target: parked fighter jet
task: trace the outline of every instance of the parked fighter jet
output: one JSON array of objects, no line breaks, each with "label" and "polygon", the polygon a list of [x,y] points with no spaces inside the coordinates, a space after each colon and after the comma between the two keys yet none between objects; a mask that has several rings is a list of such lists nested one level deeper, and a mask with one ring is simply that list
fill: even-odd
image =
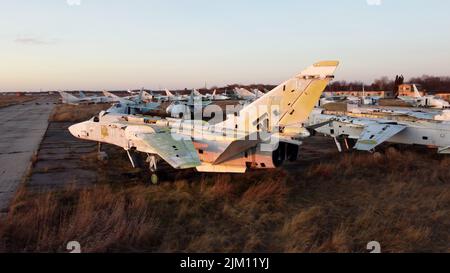
[{"label": "parked fighter jet", "polygon": [[253,100],[257,98],[256,94],[251,92],[248,90],[244,88],[236,88],[233,90],[235,94],[238,99],[249,100]]},{"label": "parked fighter jet", "polygon": [[229,115],[226,120],[213,125],[200,121],[196,121],[172,119],[151,119],[140,116],[109,114],[104,112],[88,121],[71,126],[69,130],[76,137],[88,140],[108,143],[122,147],[126,150],[133,165],[137,165],[132,155],[135,151],[147,154],[150,169],[153,173],[151,182],[157,182],[157,159],[161,158],[176,169],[196,168],[200,172],[208,172],[243,173],[248,169],[260,169],[275,168],[281,165],[285,159],[297,160],[301,139],[310,135],[307,129],[302,126],[318,101],[328,83],[334,78],[334,73],[338,65],[338,61],[326,61],[317,63],[295,76],[291,78],[238,112]]},{"label": "parked fighter jet", "polygon": [[104,90],[104,94],[119,101],[106,111],[109,113],[126,114],[131,115],[140,114],[144,114],[157,109],[161,104],[158,102],[151,102],[151,100],[148,100],[151,95],[146,92],[142,88],[139,95],[135,96],[123,97],[119,97]]},{"label": "parked fighter jet", "polygon": [[336,96],[332,95],[334,96],[325,96],[320,99],[319,106],[322,106],[331,103],[335,103],[346,102],[352,104],[359,104],[361,101],[361,99],[357,97],[353,96]]},{"label": "parked fighter jet", "polygon": [[105,96],[86,96],[78,98],[73,95],[66,92],[61,91],[59,92],[62,98],[62,102],[66,104],[78,105],[81,104],[89,104],[108,103],[115,102],[116,100],[109,98]]},{"label": "parked fighter jet", "polygon": [[209,100],[215,101],[222,100],[227,100],[231,99],[229,97],[225,95],[217,94],[217,90],[214,90],[212,94],[206,94],[204,97]]},{"label": "parked fighter jet", "polygon": [[160,97],[161,100],[166,101],[184,101],[188,99],[188,96],[186,95],[178,95],[180,94],[175,95],[167,89],[165,89],[166,96],[164,97],[165,96]]},{"label": "parked fighter jet", "polygon": [[253,92],[255,94],[256,98],[262,97],[265,93],[262,92],[258,89],[254,89]]},{"label": "parked fighter jet", "polygon": [[167,107],[166,112],[168,114],[172,117],[176,118],[191,119],[192,115],[202,114],[204,108],[213,102],[210,100],[203,100],[204,96],[200,94],[195,88],[191,93],[190,98],[186,101],[174,101]]},{"label": "parked fighter jet", "polygon": [[128,89],[127,92],[131,95],[138,95],[140,92],[140,90],[134,90]]},{"label": "parked fighter jet", "polygon": [[389,114],[385,112],[378,115],[373,115],[376,113],[360,113],[356,114],[348,112],[344,114],[317,109],[311,113],[307,124],[317,132],[330,136],[334,138],[339,151],[343,151],[339,139],[343,139],[348,150],[355,142],[354,149],[364,151],[373,151],[376,147],[385,142],[404,144],[408,144],[423,145],[431,147],[436,147],[439,153],[446,154],[450,154],[450,122],[449,116],[444,113],[441,115],[436,115],[434,119],[430,119],[428,115],[423,118],[406,113],[402,115],[398,113],[393,114]]},{"label": "parked fighter jet", "polygon": [[399,96],[398,98],[412,105],[412,106],[421,107],[428,107],[442,109],[446,108],[450,108],[450,103],[436,96],[426,95],[428,96],[422,96],[418,90],[417,86],[413,85],[414,92],[414,96]]},{"label": "parked fighter jet", "polygon": [[228,96],[222,95],[217,94],[217,90],[214,90],[213,93],[209,93],[204,95],[199,92],[198,90],[194,89],[193,92],[194,97],[198,97],[204,99],[212,101],[222,100],[226,100],[230,99]]},{"label": "parked fighter jet", "polygon": [[134,95],[123,97],[118,96],[112,93],[107,91],[103,91],[103,93],[105,96],[110,98],[114,100],[115,101],[122,102],[133,101],[139,103],[152,101],[153,97],[152,95],[142,89],[141,90],[137,95]]}]

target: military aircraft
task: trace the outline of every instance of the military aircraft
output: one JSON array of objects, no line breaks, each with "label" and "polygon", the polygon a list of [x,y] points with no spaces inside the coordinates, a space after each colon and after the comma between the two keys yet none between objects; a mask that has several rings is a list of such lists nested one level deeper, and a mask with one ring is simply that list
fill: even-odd
[{"label": "military aircraft", "polygon": [[210,100],[203,100],[204,96],[200,94],[195,88],[191,93],[187,101],[175,101],[170,104],[166,109],[166,113],[175,118],[191,119],[192,115],[202,114],[204,108],[213,102]]},{"label": "military aircraft", "polygon": [[258,97],[257,96],[255,93],[251,92],[248,90],[244,88],[236,88],[232,91],[234,91],[234,93],[238,99],[249,100],[254,100]]},{"label": "military aircraft", "polygon": [[165,92],[166,96],[162,96],[158,99],[164,101],[184,101],[188,99],[188,96],[186,95],[181,95],[177,94],[175,95],[167,89],[165,89]]},{"label": "military aircraft", "polygon": [[400,96],[398,97],[399,99],[417,107],[428,107],[442,109],[446,108],[450,108],[450,103],[439,97],[430,95],[424,96],[421,95],[416,85],[415,84],[413,85],[414,95],[412,96]]},{"label": "military aircraft", "polygon": [[339,63],[335,61],[324,61],[317,63],[283,83],[239,111],[228,113],[228,118],[224,121],[213,124],[198,120],[189,120],[150,118],[143,116],[121,115],[102,112],[97,116],[88,121],[73,125],[69,129],[72,135],[81,139],[116,145],[126,150],[133,166],[138,165],[132,153],[138,152],[146,154],[150,169],[152,182],[157,184],[157,161],[162,159],[176,169],[185,169],[194,168],[200,172],[231,173],[244,173],[248,169],[265,169],[278,167],[286,160],[297,160],[302,139],[307,137],[311,134],[302,125],[307,119],[328,84],[334,77],[334,73]]},{"label": "military aircraft", "polygon": [[262,97],[265,93],[261,91],[258,89],[253,89],[253,93],[255,94],[256,98]]},{"label": "military aircraft", "polygon": [[204,95],[200,93],[197,89],[194,89],[191,93],[191,97],[193,94],[194,98],[200,98],[212,101],[222,100],[226,100],[230,99],[228,96],[222,95],[217,94],[217,90],[214,90],[213,93],[209,93]]},{"label": "military aircraft", "polygon": [[443,112],[441,115],[435,115],[431,118],[431,113],[420,115],[411,111],[403,113],[397,112],[358,112],[360,113],[349,112],[343,113],[328,111],[318,108],[312,112],[306,125],[317,132],[333,137],[336,143],[338,150],[342,152],[342,147],[339,139],[344,141],[345,147],[349,149],[353,148],[357,150],[366,151],[372,151],[378,146],[385,142],[401,144],[420,145],[437,148],[438,153],[445,154],[450,154],[450,113]]},{"label": "military aircraft", "polygon": [[79,96],[80,98],[84,98],[87,96],[83,93],[85,92],[79,91]]},{"label": "military aircraft", "polygon": [[107,103],[116,102],[117,100],[104,96],[89,96],[77,97],[69,93],[62,91],[60,91],[61,99],[62,97],[62,102],[66,104],[76,105],[83,104],[90,104]]},{"label": "military aircraft", "polygon": [[142,89],[141,90],[138,96],[120,97],[116,95],[106,91],[103,91],[105,95],[119,101],[106,111],[109,113],[124,114],[132,115],[139,114],[144,114],[157,109],[161,104],[158,102],[151,102],[151,98],[149,101],[149,96],[152,96]]},{"label": "military aircraft", "polygon": [[152,95],[147,92],[143,89],[141,89],[139,93],[135,95],[133,95],[122,97],[116,95],[112,93],[107,91],[103,91],[104,96],[112,99],[115,101],[122,102],[133,101],[139,103],[152,101],[153,97]]},{"label": "military aircraft", "polygon": [[128,93],[131,95],[138,95],[140,92],[140,90],[134,90],[128,89],[127,92]]},{"label": "military aircraft", "polygon": [[207,94],[203,97],[205,98],[212,101],[227,100],[228,100],[231,98],[227,96],[222,94],[217,94],[217,90],[214,90],[212,94]]},{"label": "military aircraft", "polygon": [[332,103],[336,103],[347,102],[351,104],[358,104],[362,101],[361,100],[359,97],[351,96],[337,96],[333,95],[331,96],[325,96],[320,99],[319,106],[321,106]]}]

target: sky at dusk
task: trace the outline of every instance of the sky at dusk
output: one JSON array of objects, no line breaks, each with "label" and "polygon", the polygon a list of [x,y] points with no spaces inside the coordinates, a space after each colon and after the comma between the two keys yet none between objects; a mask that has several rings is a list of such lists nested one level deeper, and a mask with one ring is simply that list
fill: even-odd
[{"label": "sky at dusk", "polygon": [[401,73],[408,78],[425,74],[450,76],[450,1],[434,0],[342,0],[338,1],[326,0],[309,1],[291,0],[272,1],[256,0],[157,0],[0,0],[0,91],[125,89],[145,87],[152,89],[167,88],[172,89],[202,87],[206,82],[209,87],[235,83],[246,84],[255,83],[278,84],[318,60],[336,59],[342,61],[335,80],[360,80],[370,83],[373,79],[385,75],[391,77]]}]

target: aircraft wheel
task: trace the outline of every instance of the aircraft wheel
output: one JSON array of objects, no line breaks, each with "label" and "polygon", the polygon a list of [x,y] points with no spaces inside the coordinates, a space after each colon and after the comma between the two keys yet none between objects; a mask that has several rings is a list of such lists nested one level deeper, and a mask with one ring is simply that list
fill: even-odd
[{"label": "aircraft wheel", "polygon": [[156,173],[152,173],[150,177],[150,181],[152,185],[158,185],[159,183],[159,178],[157,174]]}]

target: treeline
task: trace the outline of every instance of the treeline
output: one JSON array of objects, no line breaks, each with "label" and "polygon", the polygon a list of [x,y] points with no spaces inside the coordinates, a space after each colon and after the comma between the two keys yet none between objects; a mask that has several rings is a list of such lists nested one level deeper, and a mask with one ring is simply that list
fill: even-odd
[{"label": "treeline", "polygon": [[[414,77],[404,82],[409,83],[419,84],[422,90],[431,91],[450,91],[450,77],[440,77],[434,76],[424,75],[420,77]],[[391,79],[385,76],[375,80],[369,85],[365,84],[364,87],[366,91],[391,91],[395,89],[396,84],[395,79]],[[349,82],[345,81],[333,81],[327,88],[328,91],[358,91],[362,90],[363,82],[359,81],[353,81]]]},{"label": "treeline", "polygon": [[428,91],[450,91],[450,77],[440,77],[425,75],[421,77],[411,78],[409,82],[419,84],[423,87],[422,88]]}]

